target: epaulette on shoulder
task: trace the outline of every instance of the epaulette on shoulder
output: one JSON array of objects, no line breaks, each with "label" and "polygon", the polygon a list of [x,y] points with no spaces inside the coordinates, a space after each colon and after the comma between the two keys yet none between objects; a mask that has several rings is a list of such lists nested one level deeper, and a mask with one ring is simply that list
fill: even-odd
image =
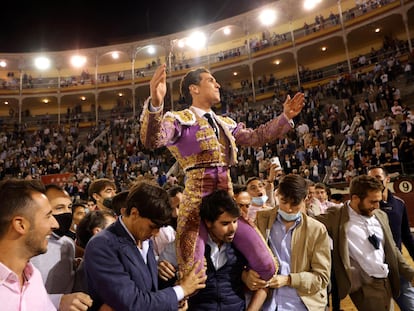
[{"label": "epaulette on shoulder", "polygon": [[225,124],[232,130],[237,127],[237,123],[232,119],[230,117],[218,116],[217,116],[220,121]]},{"label": "epaulette on shoulder", "polygon": [[188,109],[184,109],[186,110],[176,111],[169,111],[165,113],[164,117],[167,118],[169,117],[170,118],[176,119],[180,124],[189,126],[193,125],[196,121],[196,117],[194,113],[190,110]]}]

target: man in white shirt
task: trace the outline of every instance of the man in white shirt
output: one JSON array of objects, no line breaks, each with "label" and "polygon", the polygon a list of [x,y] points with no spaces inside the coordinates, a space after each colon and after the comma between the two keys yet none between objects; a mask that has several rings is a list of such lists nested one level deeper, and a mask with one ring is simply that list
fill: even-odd
[{"label": "man in white shirt", "polygon": [[[207,270],[206,272],[207,276],[206,287],[190,298],[188,302],[189,310],[220,310],[224,311],[243,310],[259,310],[266,296],[266,292],[263,290],[253,292],[253,297],[249,302],[249,306],[246,307],[244,287],[242,281],[242,275],[247,264],[247,260],[234,246],[232,242],[237,231],[241,211],[235,200],[224,190],[217,190],[205,197],[204,196],[200,210],[200,217],[205,227],[206,242],[205,255]],[[175,268],[169,264],[176,265],[176,261],[175,254],[169,252],[166,257],[162,257],[164,264],[159,267],[159,276],[165,280],[170,279],[174,276]]]},{"label": "man in white shirt", "polygon": [[364,66],[365,66],[366,62],[366,58],[365,55],[360,55],[358,61],[358,62],[361,67]]},{"label": "man in white shirt", "polygon": [[384,86],[388,83],[388,75],[385,71],[380,77],[383,87]]},{"label": "man in white shirt", "polygon": [[257,162],[259,162],[259,161],[264,159],[264,152],[262,148],[263,147],[258,147],[256,152],[256,156],[255,157]]},{"label": "man in white shirt", "polygon": [[392,297],[397,298],[400,293],[400,275],[413,283],[414,279],[414,270],[404,259],[395,244],[388,221],[388,216],[379,208],[382,197],[383,184],[374,177],[365,175],[360,175],[351,180],[350,187],[350,199],[343,207],[328,209],[327,213],[316,216],[326,227],[333,241],[333,256],[332,260],[335,272],[340,300],[345,298],[349,294],[354,304],[358,310],[371,311],[388,311],[393,309]]},{"label": "man in white shirt", "polygon": [[410,63],[411,62],[407,62],[404,67],[404,72],[406,79],[406,83],[410,82],[412,78],[412,67]]},{"label": "man in white shirt", "polygon": [[171,247],[171,245],[175,245],[176,232],[177,224],[178,211],[182,198],[183,187],[177,185],[172,187],[167,190],[172,211],[171,219],[169,225],[160,228],[159,233],[153,237],[152,237],[155,255],[157,260],[166,247]]},{"label": "man in white shirt", "polygon": [[377,115],[375,120],[373,124],[374,131],[375,129],[377,132],[380,131],[382,125],[383,126],[385,127],[385,121],[381,116]]},{"label": "man in white shirt", "polygon": [[336,204],[328,200],[328,194],[329,188],[323,183],[316,183],[315,186],[315,197],[319,200],[320,204],[320,213],[325,213],[329,207],[340,207],[341,205]]}]

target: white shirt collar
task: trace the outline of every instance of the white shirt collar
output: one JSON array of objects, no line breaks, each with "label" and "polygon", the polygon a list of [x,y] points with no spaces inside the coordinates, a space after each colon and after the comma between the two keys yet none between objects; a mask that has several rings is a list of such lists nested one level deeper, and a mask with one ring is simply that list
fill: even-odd
[{"label": "white shirt collar", "polygon": [[223,265],[224,266],[227,261],[227,253],[226,251],[229,246],[228,243],[223,243],[220,248],[219,248],[217,243],[213,241],[209,233],[208,235],[207,244],[209,245],[211,249],[210,256],[212,263],[216,270],[220,269]]},{"label": "white shirt collar", "polygon": [[[146,265],[147,263],[147,258],[149,247],[149,241],[148,239],[141,242],[141,247],[140,249],[137,244],[137,247],[137,248],[141,255]],[[128,234],[133,240],[135,243],[136,245],[137,243],[137,241],[128,229],[122,219],[122,216],[119,217],[120,223],[124,228]]]},{"label": "white shirt collar", "polygon": [[199,117],[203,117],[205,113],[207,113],[211,114],[214,119],[215,117],[215,116],[214,112],[210,109],[210,110],[206,112],[206,111],[197,107],[191,106],[191,110]]}]

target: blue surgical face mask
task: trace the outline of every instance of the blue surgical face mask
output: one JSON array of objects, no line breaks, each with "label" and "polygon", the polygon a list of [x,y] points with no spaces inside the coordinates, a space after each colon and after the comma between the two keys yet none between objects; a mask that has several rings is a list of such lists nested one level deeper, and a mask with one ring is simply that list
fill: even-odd
[{"label": "blue surgical face mask", "polygon": [[252,204],[259,206],[260,206],[264,205],[267,200],[268,200],[268,196],[266,195],[262,195],[264,196],[256,197],[252,197]]},{"label": "blue surgical face mask", "polygon": [[295,214],[291,214],[284,211],[280,209],[279,208],[278,213],[285,221],[286,221],[290,222],[295,221],[301,218],[301,212],[299,212]]}]

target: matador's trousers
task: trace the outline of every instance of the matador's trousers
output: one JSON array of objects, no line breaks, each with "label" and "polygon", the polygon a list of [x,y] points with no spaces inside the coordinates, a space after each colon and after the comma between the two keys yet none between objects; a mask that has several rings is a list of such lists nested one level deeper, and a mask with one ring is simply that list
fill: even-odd
[{"label": "matador's trousers", "polygon": [[[203,262],[205,246],[207,239],[207,231],[204,225],[200,221],[199,211],[201,204],[202,198],[208,195],[217,189],[222,189],[227,190],[232,194],[232,185],[228,167],[212,167],[210,168],[199,168],[190,170],[186,173],[185,188],[179,210],[177,228],[176,246],[178,265],[181,272],[186,273],[191,270],[197,261]],[[252,226],[241,218],[238,220],[238,227],[233,242],[234,246],[244,255],[247,260],[249,267],[258,273],[263,280],[268,280],[274,275],[277,270],[277,263],[272,253],[261,234]]]}]

